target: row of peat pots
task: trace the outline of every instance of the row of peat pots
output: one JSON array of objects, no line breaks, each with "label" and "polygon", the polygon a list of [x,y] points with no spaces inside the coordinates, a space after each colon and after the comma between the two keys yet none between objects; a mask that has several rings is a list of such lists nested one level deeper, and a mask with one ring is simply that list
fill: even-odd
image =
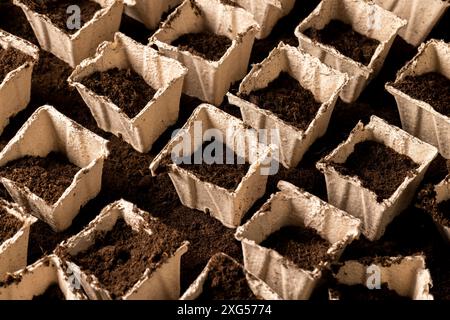
[{"label": "row of peat pots", "polygon": [[[199,105],[182,129],[177,132],[149,166],[153,175],[168,174],[183,205],[212,215],[228,227],[237,229],[235,236],[242,244],[244,266],[224,254],[216,254],[181,298],[190,299],[219,297],[222,293],[213,285],[220,277],[233,279],[238,298],[287,299],[308,299],[324,273],[337,261],[347,245],[362,234],[371,241],[379,239],[390,222],[409,205],[430,164],[439,153],[445,158],[450,159],[450,119],[448,99],[450,78],[450,44],[433,40],[419,46],[419,53],[399,72],[395,82],[386,84],[386,89],[397,99],[403,130],[373,115],[367,125],[359,123],[343,143],[316,164],[326,177],[328,203],[284,181],[278,183],[279,190],[242,226],[242,218],[265,192],[268,176],[281,165],[287,168],[295,167],[312,144],[326,133],[337,98],[349,103],[355,100],[380,70],[397,33],[413,46],[421,44],[450,3],[444,1],[394,0],[324,0],[295,30],[300,48],[280,43],[266,58],[247,73],[251,51],[255,38],[265,38],[278,20],[292,9],[295,1],[196,0],[176,1],[127,1],[124,12],[154,29],[168,7],[179,5],[160,26],[147,45],[141,45],[118,31],[124,4],[119,0],[95,0],[100,8],[82,28],[70,34],[31,0],[13,0],[24,11],[42,48],[75,68],[68,81],[81,95],[100,128],[121,138],[139,152],[148,152],[158,137],[177,121],[181,94],[185,93],[208,103]],[[43,106],[34,113],[0,153],[0,180],[17,204],[1,203],[0,224],[0,274],[9,274],[0,284],[0,299],[29,299],[44,293],[62,295],[68,299],[176,299],[180,297],[180,259],[190,246],[178,233],[124,200],[109,205],[80,233],[63,242],[52,255],[26,267],[29,228],[39,218],[57,232],[66,231],[81,208],[100,192],[103,164],[109,153],[106,141],[60,113],[50,106]],[[346,293],[340,285],[366,285],[368,274],[375,272],[379,282],[400,295],[414,299],[430,299],[431,278],[422,255],[390,258],[368,264],[358,261],[346,261],[334,274],[337,287],[329,292],[330,299],[338,299]],[[15,66],[0,81],[0,128],[29,103],[33,65],[38,61],[39,49],[28,42],[0,30],[0,54],[14,56]],[[92,80],[113,70],[140,78],[151,93],[143,108],[125,109],[111,97],[116,88],[101,88]],[[43,192],[32,179],[17,174],[17,169],[36,162],[38,158],[59,162],[60,170],[73,173],[68,183]],[[206,130],[216,139],[210,144],[243,163],[226,166],[205,163],[197,165],[177,160],[194,160],[198,150],[212,148],[203,141]],[[350,58],[333,47],[327,29],[332,24],[334,29],[365,37],[363,51]],[[433,217],[444,238],[450,241],[449,218],[439,208],[450,199],[450,181],[449,177],[435,187],[435,207]],[[216,60],[181,42],[181,37],[192,34],[205,35],[227,45]],[[292,90],[292,95],[282,101],[293,100],[309,109],[284,114],[270,99],[271,91],[284,86]],[[303,252],[288,257],[279,246],[288,233],[297,238],[304,234]],[[218,109],[224,98],[241,109],[242,121]],[[374,168],[391,181],[374,181]],[[238,93],[228,92],[232,83],[241,80]],[[429,94],[426,84],[442,92],[442,96]],[[222,181],[214,180],[220,170],[230,177]],[[263,129],[276,132],[276,136],[260,137]],[[133,268],[119,268],[124,259],[131,261]],[[38,181],[54,179],[45,171]]]}]

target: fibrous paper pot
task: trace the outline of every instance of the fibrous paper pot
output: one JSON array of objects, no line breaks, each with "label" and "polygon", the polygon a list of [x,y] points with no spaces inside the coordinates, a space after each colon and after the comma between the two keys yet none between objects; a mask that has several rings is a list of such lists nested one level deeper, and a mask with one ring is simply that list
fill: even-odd
[{"label": "fibrous paper pot", "polygon": [[61,261],[56,255],[51,255],[43,258],[31,265],[8,276],[14,279],[10,284],[0,285],[0,300],[31,300],[36,296],[42,295],[50,285],[56,284],[60,289],[66,300],[86,300],[87,298],[83,292],[75,275],[66,273],[61,267]]},{"label": "fibrous paper pot", "polygon": [[[151,37],[151,43],[155,44],[164,55],[176,59],[189,69],[184,84],[183,92],[209,103],[219,106],[232,83],[243,78],[246,73],[255,36],[259,29],[251,14],[244,9],[222,4],[220,0],[185,0],[169,17],[159,30]],[[184,34],[208,31],[225,36],[232,40],[232,44],[219,61],[210,61],[186,51],[182,51],[170,44]]]},{"label": "fibrous paper pot", "polygon": [[214,259],[220,256],[229,261],[233,264],[242,268],[247,280],[247,284],[255,296],[262,299],[267,300],[280,300],[281,298],[265,283],[246,270],[235,260],[229,256],[223,253],[218,253],[211,258],[206,266],[194,282],[190,286],[185,293],[181,296],[180,300],[194,300],[198,298],[202,293],[204,284],[208,277],[209,273],[214,267],[213,263]]},{"label": "fibrous paper pot", "polygon": [[[423,256],[419,256],[392,257],[390,263],[365,265],[358,261],[346,261],[335,276],[338,283],[345,285],[362,285],[366,286],[369,282],[371,287],[375,282],[380,281],[379,285],[386,283],[389,289],[393,290],[401,296],[408,297],[414,300],[434,300],[429,291],[432,286],[431,274],[425,265],[425,260]],[[377,290],[376,287],[370,290]]]},{"label": "fibrous paper pot", "polygon": [[[403,129],[416,137],[437,147],[439,151],[445,158],[450,159],[450,117],[437,112],[430,104],[413,98],[396,88],[389,82],[385,88],[395,97],[400,115]],[[399,72],[396,79],[395,84],[409,76],[418,76],[426,73],[433,72],[440,73],[450,79],[450,44],[440,41],[432,40],[420,46],[418,54],[405,66]]]},{"label": "fibrous paper pot", "polygon": [[230,103],[240,107],[244,122],[257,129],[268,129],[273,133],[278,133],[280,137],[270,137],[280,141],[269,141],[279,145],[281,163],[288,168],[297,166],[304,154],[316,139],[324,135],[327,129],[335,104],[340,93],[348,81],[348,76],[334,70],[323,64],[317,59],[290,46],[281,43],[262,63],[255,65],[248,75],[242,81],[239,90],[238,96],[242,94],[249,94],[253,91],[264,88],[279,75],[281,71],[287,72],[298,81],[302,87],[311,91],[317,101],[321,102],[322,104],[315,117],[310,123],[306,130],[301,130],[285,122],[272,112],[261,108],[254,104],[228,93],[228,99]]},{"label": "fibrous paper pot", "polygon": [[6,240],[2,243],[0,243],[0,279],[8,272],[14,272],[26,266],[27,262],[28,245],[30,226],[36,219],[24,213],[22,209],[15,204],[0,200],[0,205],[6,212],[8,214],[12,215],[18,219],[23,223],[21,227],[14,236]]},{"label": "fibrous paper pot", "polygon": [[42,49],[50,52],[74,68],[77,65],[84,59],[94,54],[97,47],[102,41],[111,40],[118,29],[120,25],[123,8],[123,4],[122,0],[91,0],[98,3],[102,8],[95,15],[92,19],[85,24],[74,34],[69,34],[52,23],[46,15],[40,14],[32,10],[20,0],[14,0],[14,4],[21,7],[25,14],[31,26]]},{"label": "fibrous paper pot", "polygon": [[[328,155],[317,163],[317,168],[324,173],[327,187],[328,201],[333,205],[360,219],[363,224],[362,233],[370,240],[377,240],[383,235],[386,227],[393,219],[397,215],[410,204],[415,192],[432,160],[437,156],[436,148],[410,135],[404,131],[389,124],[376,116],[372,116],[369,124],[364,126],[361,122],[355,127],[346,141],[341,144]],[[388,199],[378,202],[377,196],[373,191],[363,187],[360,178],[343,175],[334,168],[333,163],[345,163],[350,154],[353,153],[356,144],[365,141],[375,141],[393,149],[397,152],[411,158],[419,167],[411,175],[406,177],[402,184],[398,188]]]},{"label": "fibrous paper pot", "polygon": [[[438,204],[445,201],[450,200],[450,176],[449,174],[442,182],[435,186],[436,198],[437,204]],[[443,225],[436,221],[435,222],[439,230],[445,239],[450,243],[450,227],[448,226]]]},{"label": "fibrous paper pot", "polygon": [[[99,127],[104,130],[122,138],[140,152],[148,152],[156,140],[166,129],[178,120],[179,104],[184,77],[188,71],[178,61],[163,56],[149,46],[144,46],[121,33],[115,33],[114,42],[106,42],[100,45],[95,56],[85,60],[77,67],[69,78],[69,83],[77,89],[90,109]],[[135,117],[131,118],[107,97],[99,95],[82,84],[82,80],[95,72],[103,72],[113,68],[131,69],[141,76],[147,84],[157,90],[154,96]]]},{"label": "fibrous paper pot", "polygon": [[197,209],[209,213],[223,223],[226,227],[234,228],[238,226],[243,216],[254,203],[258,199],[264,195],[268,176],[271,172],[271,160],[276,147],[272,145],[259,145],[256,133],[252,130],[245,126],[243,122],[211,105],[201,104],[193,113],[181,131],[176,134],[164,148],[151,164],[150,168],[153,175],[157,174],[158,168],[165,159],[181,159],[185,157],[189,157],[202,146],[204,134],[207,130],[211,129],[221,134],[215,137],[217,141],[222,142],[240,157],[250,164],[249,170],[235,190],[229,190],[201,180],[191,172],[173,163],[167,165],[170,177],[176,189],[181,202],[187,207]]},{"label": "fibrous paper pot", "polygon": [[69,227],[82,206],[97,195],[101,188],[101,182],[103,163],[108,154],[107,141],[101,138],[60,113],[51,106],[44,106],[36,110],[12,139],[0,153],[0,166],[4,166],[11,161],[27,156],[37,156],[44,157],[53,151],[63,153],[70,162],[81,168],[74,177],[72,183],[55,203],[49,203],[32,192],[26,187],[4,177],[0,177],[0,180],[15,201],[34,215],[49,224],[54,231],[62,231]]},{"label": "fibrous paper pot", "polygon": [[8,124],[10,118],[25,108],[28,104],[30,100],[31,90],[31,78],[34,65],[38,60],[39,56],[39,49],[27,41],[6,32],[0,30],[0,47],[5,49],[11,47],[16,49],[31,57],[31,61],[28,62],[15,69],[10,71],[0,83],[0,134],[3,130]]},{"label": "fibrous paper pot", "polygon": [[[84,229],[80,233],[65,241],[61,246],[62,250],[72,256],[86,250],[95,243],[98,233],[112,230],[119,219],[123,219],[135,232],[142,232],[155,233],[149,226],[144,217],[150,214],[141,210],[131,203],[123,200],[119,200],[105,207],[97,217]],[[139,280],[122,296],[116,299],[131,300],[178,299],[180,294],[180,268],[181,256],[188,250],[188,242],[183,242],[176,252],[154,270],[146,269]],[[65,261],[66,266],[79,276],[82,287],[90,299],[97,300],[111,300],[111,294],[99,281],[95,275],[86,273],[77,265],[70,261]]]},{"label": "fibrous paper pot", "polygon": [[416,47],[422,43],[443,15],[450,5],[450,2],[443,0],[372,0],[377,4],[386,9],[392,12],[398,16],[408,21],[407,25],[399,31],[399,35],[406,41]]},{"label": "fibrous paper pot", "polygon": [[182,0],[124,0],[125,4],[125,14],[143,23],[148,29],[152,30],[157,28],[162,18],[163,14],[174,8],[182,2]]},{"label": "fibrous paper pot", "polygon": [[[281,191],[273,195],[247,223],[238,228],[235,236],[242,244],[245,268],[266,283],[284,299],[308,299],[321,277],[322,269],[329,266],[329,263],[339,259],[340,255],[348,244],[359,236],[360,221],[314,196],[301,190],[289,183],[282,181],[277,185]],[[259,244],[271,234],[283,227],[292,225],[303,226],[315,229],[319,235],[330,242],[330,247],[328,251],[330,257],[329,261],[323,261],[311,271],[302,269],[292,262],[281,255],[277,251],[263,247]]]},{"label": "fibrous paper pot", "polygon": [[[398,32],[407,23],[392,13],[378,6],[373,3],[360,0],[322,0],[318,7],[296,28],[295,33],[299,41],[299,48],[316,57],[326,64],[335,69],[348,74],[351,79],[340,95],[341,99],[346,102],[352,102],[356,100],[372,78],[379,72]],[[343,55],[334,48],[314,41],[302,33],[312,27],[318,29],[322,29],[333,19],[339,20],[351,25],[354,30],[370,38],[377,39],[380,43],[368,65],[364,65],[349,58]]]}]

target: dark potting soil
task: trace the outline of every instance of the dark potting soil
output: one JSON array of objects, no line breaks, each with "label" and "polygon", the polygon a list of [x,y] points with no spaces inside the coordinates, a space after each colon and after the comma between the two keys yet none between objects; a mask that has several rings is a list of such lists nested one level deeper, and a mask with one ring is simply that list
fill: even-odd
[{"label": "dark potting soil", "polygon": [[[214,149],[214,152],[208,153],[207,150],[214,148],[215,142],[205,142],[200,149],[196,150],[191,156],[188,163],[182,163],[178,166],[194,173],[200,180],[206,181],[229,190],[235,190],[247,173],[250,167],[251,166],[239,157],[230,149],[224,144],[217,144],[217,148]],[[207,164],[204,158],[200,164],[195,163],[195,153],[202,153],[203,156],[211,154],[213,158],[214,163],[210,164]],[[227,153],[228,153],[234,156],[228,160],[232,164],[227,164]]]},{"label": "dark potting soil", "polygon": [[2,83],[8,73],[16,69],[32,60],[30,56],[25,54],[19,50],[12,47],[5,49],[0,46],[0,83]]},{"label": "dark potting soil", "polygon": [[212,266],[204,283],[202,294],[196,299],[201,300],[256,300],[257,298],[251,290],[248,284],[245,274],[243,270],[243,266],[222,255],[217,255],[212,258]]},{"label": "dark potting soil", "polygon": [[154,233],[151,235],[146,231],[135,232],[123,219],[119,219],[110,232],[97,232],[95,243],[85,251],[79,253],[75,256],[68,258],[75,263],[83,270],[88,273],[95,275],[103,286],[110,291],[112,298],[118,298],[124,295],[143,276],[146,269],[153,271],[170,258],[181,245],[182,240],[178,232],[155,220],[148,219],[149,228]]},{"label": "dark potting soil", "polygon": [[438,210],[435,211],[433,215],[434,219],[439,223],[443,225],[443,226],[450,227],[450,200],[448,200],[438,204]]},{"label": "dark potting soil", "polygon": [[38,46],[38,42],[30,25],[25,15],[20,7],[14,5],[12,0],[4,0],[0,2],[0,28],[6,31],[29,41]]},{"label": "dark potting soil", "polygon": [[124,13],[122,16],[121,24],[119,30],[119,31],[123,33],[140,43],[146,45],[149,43],[149,39],[153,34],[156,31],[148,29],[145,25],[138,21],[128,16]]},{"label": "dark potting soil", "polygon": [[226,52],[233,42],[227,37],[222,35],[218,35],[210,32],[202,32],[198,33],[190,33],[182,35],[171,43],[173,46],[178,47],[179,50],[183,51],[187,51],[193,54],[201,57],[208,60],[213,61],[219,61]]},{"label": "dark potting soil", "polygon": [[0,245],[5,241],[11,238],[12,237],[19,231],[23,224],[23,222],[19,220],[19,219],[8,213],[7,212],[3,207],[0,207]]},{"label": "dark potting soil", "polygon": [[394,87],[415,99],[428,103],[438,112],[446,116],[450,117],[450,79],[439,73],[433,72],[417,76],[408,76],[404,79],[394,84]]},{"label": "dark potting soil", "polygon": [[48,301],[65,300],[65,297],[58,284],[51,284],[46,290],[43,294],[39,295],[33,297],[32,300],[43,301]]},{"label": "dark potting soil", "polygon": [[57,246],[59,244],[68,237],[67,232],[57,232],[53,231],[49,225],[42,221],[40,219],[31,225],[28,245],[27,266],[35,262],[44,256],[51,254]]},{"label": "dark potting soil", "polygon": [[156,90],[149,85],[139,74],[130,69],[125,70],[123,69],[114,68],[103,72],[96,72],[83,79],[82,82],[85,86],[97,94],[107,97],[122,110],[123,110],[128,117],[133,118],[138,115],[141,110],[145,107],[155,94]]},{"label": "dark potting soil", "polygon": [[[77,28],[69,29],[67,25],[68,20],[72,15],[74,13],[67,13],[68,6],[74,5],[74,0],[23,0],[22,2],[30,9],[38,13],[45,15],[59,28],[69,34],[75,34],[79,29]],[[103,8],[99,4],[93,1],[85,0],[78,0],[75,4],[79,6],[81,10],[80,21],[80,28],[94,17],[95,13]]]},{"label": "dark potting soil", "polygon": [[401,296],[393,290],[389,289],[386,283],[382,284],[380,289],[369,289],[363,285],[355,285],[349,286],[340,284],[331,289],[332,291],[339,296],[340,300],[363,301],[372,301],[395,300],[412,300],[408,298]]},{"label": "dark potting soil", "polygon": [[243,8],[233,0],[220,0],[221,3],[227,5],[234,6],[232,7]]},{"label": "dark potting soil", "polygon": [[330,257],[327,252],[331,245],[328,241],[322,238],[314,229],[301,226],[287,226],[275,231],[259,245],[278,251],[277,252],[303,269],[311,271],[318,267],[319,263],[328,261]]},{"label": "dark potting soil", "polygon": [[286,72],[281,72],[278,78],[269,83],[267,87],[262,89],[256,90],[241,97],[260,107],[271,111],[288,124],[292,125],[301,130],[306,130],[310,123],[314,118],[322,103],[316,101],[312,92],[302,87],[298,81]]},{"label": "dark potting soil", "polygon": [[405,155],[400,154],[391,148],[374,141],[365,141],[355,145],[354,151],[347,159],[345,163],[341,164],[333,163],[334,168],[342,174],[349,176],[355,176],[359,178],[363,186],[373,191],[377,196],[379,202],[389,198],[403,182],[406,178],[412,176],[419,165],[415,163],[412,159]]},{"label": "dark potting soil", "polygon": [[314,28],[310,28],[304,31],[304,34],[313,40],[336,48],[339,52],[355,61],[359,62],[365,65],[369,64],[376,50],[380,43],[378,40],[367,37],[353,30],[351,25],[350,25],[338,20],[331,20],[324,28],[319,30]]}]

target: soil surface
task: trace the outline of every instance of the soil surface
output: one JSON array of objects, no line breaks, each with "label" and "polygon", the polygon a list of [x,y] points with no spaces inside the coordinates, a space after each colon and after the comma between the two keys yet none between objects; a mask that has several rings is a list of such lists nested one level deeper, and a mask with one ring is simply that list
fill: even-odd
[{"label": "soil surface", "polygon": [[302,87],[298,81],[286,72],[281,72],[277,78],[268,84],[266,88],[260,89],[252,92],[247,95],[242,95],[243,98],[260,107],[260,108],[270,110],[285,122],[301,130],[306,130],[310,123],[314,118],[322,103],[316,101],[312,92]]},{"label": "soil surface", "polygon": [[389,198],[403,182],[407,177],[411,177],[419,166],[412,159],[405,155],[400,154],[394,150],[380,143],[373,141],[365,141],[355,145],[354,151],[347,159],[345,163],[341,164],[333,163],[334,168],[342,174],[349,176],[355,176],[359,178],[362,183],[363,187],[370,189],[376,194],[379,202]]},{"label": "soil surface", "polygon": [[34,296],[32,300],[43,301],[51,301],[62,300],[66,300],[64,295],[61,290],[58,284],[51,284],[42,295]]},{"label": "soil surface", "polygon": [[19,220],[19,219],[8,213],[6,211],[3,207],[0,207],[0,246],[5,241],[11,238],[12,237],[19,231],[23,224],[23,222]]},{"label": "soil surface", "polygon": [[310,28],[304,31],[304,34],[313,40],[336,48],[339,52],[353,60],[368,66],[380,42],[379,41],[365,36],[353,30],[351,25],[342,22],[338,20],[332,20],[322,29],[318,30],[314,28]]},{"label": "soil surface", "polygon": [[114,68],[103,72],[96,72],[81,80],[81,82],[88,88],[99,95],[107,97],[122,110],[124,111],[129,118],[135,118],[154,96],[156,92],[139,74],[130,69],[125,70],[123,69]]},{"label": "soil surface", "polygon": [[18,68],[24,64],[32,60],[32,57],[31,57],[16,49],[12,47],[5,49],[0,46],[0,85],[3,81],[8,73]]},{"label": "soil surface", "polygon": [[318,267],[319,263],[328,261],[330,257],[327,252],[331,245],[328,241],[324,239],[313,229],[305,227],[295,226],[286,226],[271,234],[268,238],[263,241],[260,245],[275,250],[284,257],[293,262],[302,269],[311,271]]},{"label": "soil surface", "polygon": [[67,232],[56,232],[51,229],[51,227],[44,222],[39,220],[32,224],[30,228],[30,232],[28,244],[27,266],[35,262],[44,256],[51,254],[56,247],[60,243],[67,238]]},{"label": "soil surface", "polygon": [[179,50],[183,51],[187,51],[193,54],[201,57],[208,60],[213,61],[219,61],[226,52],[233,42],[227,37],[222,35],[218,35],[210,32],[201,32],[199,33],[191,33],[185,34],[181,36],[172,42],[172,46],[178,47]]},{"label": "soil surface", "polygon": [[390,290],[386,284],[382,284],[381,289],[369,289],[363,285],[355,285],[349,286],[340,284],[333,288],[332,291],[339,296],[340,300],[365,301],[372,301],[395,300],[411,300],[411,299],[398,295],[394,290]]},{"label": "soil surface", "polygon": [[0,168],[0,175],[28,188],[34,193],[49,203],[53,204],[60,198],[66,189],[70,186],[74,179],[75,174],[81,169],[68,161],[64,154],[52,152],[45,157],[26,156],[8,163],[4,166]]},{"label": "soil surface", "polygon": [[450,200],[448,200],[438,204],[438,210],[437,214],[434,215],[435,220],[444,226],[449,227],[450,229]]}]

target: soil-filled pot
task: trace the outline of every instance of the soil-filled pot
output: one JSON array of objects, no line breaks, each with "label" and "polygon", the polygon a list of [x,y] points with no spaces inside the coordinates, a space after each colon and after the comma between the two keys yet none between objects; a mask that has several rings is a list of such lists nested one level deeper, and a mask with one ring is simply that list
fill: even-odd
[{"label": "soil-filled pot", "polygon": [[[14,200],[32,214],[49,224],[56,231],[62,231],[69,227],[82,206],[97,195],[101,188],[101,183],[103,163],[108,154],[107,141],[79,125],[50,106],[43,106],[36,110],[12,139],[0,153],[1,181]],[[55,172],[53,178],[46,178],[47,174],[35,172],[35,177],[29,172],[19,175],[13,165],[17,167],[17,163],[21,161],[21,170],[31,170],[30,161],[40,161],[56,153],[64,156],[68,166],[77,168],[72,176],[68,177],[68,187],[61,190],[60,194],[48,194],[50,185],[60,181],[49,181],[63,175],[63,172]],[[10,174],[5,175],[8,169]]]},{"label": "soil-filled pot", "polygon": [[72,273],[68,273],[62,269],[60,259],[54,255],[50,255],[41,259],[21,270],[7,276],[3,283],[0,278],[0,300],[86,300],[87,298],[81,288],[77,275]]},{"label": "soil-filled pot", "polygon": [[[247,72],[250,55],[256,34],[259,29],[251,14],[242,8],[226,5],[219,0],[185,0],[168,18],[158,31],[151,37],[151,42],[155,44],[164,55],[176,59],[187,67],[189,71],[185,79],[183,93],[219,106],[232,83],[243,78]],[[191,48],[195,41],[198,50]],[[189,39],[186,43],[180,41]],[[203,51],[199,56],[199,50]],[[214,52],[214,57],[210,56]]]},{"label": "soil-filled pot", "polygon": [[[288,45],[281,44],[273,50],[265,60],[254,66],[250,72],[243,80],[240,85],[238,96],[228,93],[228,99],[230,103],[240,107],[244,122],[257,129],[266,129],[279,133],[279,141],[268,141],[279,146],[281,164],[289,168],[296,166],[310,146],[320,137],[324,135],[327,129],[333,109],[341,91],[348,81],[347,75],[338,72],[323,64],[319,60]],[[281,106],[281,111],[286,114],[279,116],[269,108],[265,108],[249,101],[245,97],[255,91],[270,87],[274,80],[278,78],[282,72],[287,72],[293,79],[297,80],[299,85],[310,92],[311,103],[306,103],[305,95],[298,94],[300,101],[294,100],[293,91],[282,87],[279,91],[286,90],[286,105]],[[275,95],[273,104],[280,103]],[[262,103],[266,104],[268,100],[261,97]],[[303,129],[298,128],[302,124]],[[308,113],[309,117],[303,116]]]},{"label": "soil-filled pot", "polygon": [[[429,292],[432,285],[431,275],[425,264],[425,258],[419,254],[415,256],[395,257],[382,257],[383,262],[376,262],[369,264],[354,260],[345,261],[334,276],[338,285],[351,286],[363,286],[370,290],[378,290],[382,289],[384,284],[388,290],[392,290],[401,297],[406,297],[415,300],[433,300],[433,296]],[[335,300],[343,299],[339,296],[339,291],[330,290],[330,299]]]},{"label": "soil-filled pot", "polygon": [[[100,128],[122,138],[140,152],[148,152],[156,140],[166,129],[178,120],[179,104],[184,77],[188,71],[178,61],[163,56],[157,51],[148,46],[144,46],[121,33],[115,33],[114,42],[106,42],[100,45],[95,56],[85,60],[77,67],[68,80],[71,85],[77,88],[90,110]],[[135,73],[144,87],[137,87],[137,80],[132,78],[130,86],[124,87],[125,79],[120,79],[118,75],[114,75],[116,87],[111,87],[101,75],[110,70],[121,70]],[[135,95],[143,95],[145,91],[154,93],[140,103],[135,104],[136,108],[131,108]],[[111,88],[100,88],[104,92],[96,92],[95,87],[106,86]],[[119,98],[117,91],[121,92]],[[109,94],[115,97],[105,96]]]},{"label": "soil-filled pot", "polygon": [[[376,116],[372,116],[370,122],[366,125],[360,122],[353,130],[347,140],[341,144],[328,155],[317,163],[317,168],[324,173],[327,187],[328,201],[332,204],[356,217],[361,219],[363,226],[362,233],[370,240],[379,239],[384,233],[386,227],[392,219],[410,204],[415,192],[432,160],[438,155],[436,148],[414,137],[402,130],[389,124]],[[358,170],[364,173],[365,181],[358,173],[357,168],[352,171],[346,166],[350,159],[353,166],[357,166]],[[375,185],[379,189],[369,188],[368,184]],[[387,185],[391,191],[386,195]],[[406,163],[410,163],[410,167],[404,167]],[[355,150],[359,150],[357,155]],[[391,176],[386,176],[387,172]],[[372,150],[369,154],[368,150]]]},{"label": "soil-filled pot", "polygon": [[[322,275],[323,268],[327,268],[331,262],[336,261],[347,245],[359,236],[361,222],[353,217],[289,183],[282,181],[277,185],[281,191],[273,195],[249,221],[237,229],[236,238],[242,242],[245,268],[250,272],[265,282],[284,299],[308,299]],[[289,226],[301,227],[316,232],[315,237],[319,237],[321,242],[325,242],[321,249],[321,254],[306,247],[306,240],[303,254],[295,254],[299,258],[310,259],[308,267],[301,267],[297,262],[279,253],[279,249],[275,250],[265,246],[265,242],[273,234]]]},{"label": "soil-filled pot", "polygon": [[[437,147],[439,151],[445,158],[450,159],[450,106],[444,101],[441,111],[435,103],[439,103],[439,99],[445,99],[445,95],[450,96],[448,89],[440,89],[442,94],[437,94],[438,84],[433,82],[429,82],[429,87],[424,90],[419,89],[419,83],[416,88],[412,87],[408,89],[408,93],[402,88],[402,84],[406,81],[414,81],[414,78],[428,74],[437,73],[443,76],[450,84],[450,44],[436,40],[432,40],[420,46],[418,54],[405,66],[399,71],[395,82],[386,84],[386,89],[395,97],[400,115],[403,129],[416,137]],[[434,96],[428,100],[427,95]]]},{"label": "soil-filled pot", "polygon": [[79,275],[82,287],[90,299],[99,300],[119,299],[131,300],[178,299],[180,295],[180,264],[181,258],[188,248],[188,242],[184,241],[178,236],[176,231],[162,224],[159,220],[154,218],[131,203],[123,200],[119,200],[105,207],[97,217],[84,229],[78,234],[63,242],[57,250],[57,254],[61,256],[66,267]]},{"label": "soil-filled pot", "polygon": [[138,21],[142,22],[148,29],[152,30],[156,29],[159,25],[163,14],[174,8],[182,2],[182,0],[124,0],[125,4],[125,14],[133,18]]},{"label": "soil-filled pot", "polygon": [[0,203],[0,280],[4,275],[5,273],[14,272],[25,267],[27,263],[28,242],[29,238],[30,226],[36,219],[24,213],[21,208],[14,204],[1,200]]},{"label": "soil-filled pot", "polygon": [[[185,125],[170,141],[150,165],[151,173],[155,175],[162,171],[167,170],[181,201],[185,206],[203,211],[210,214],[219,220],[227,227],[234,228],[238,226],[244,214],[248,211],[255,201],[264,195],[268,176],[272,171],[272,157],[276,147],[272,145],[263,145],[258,142],[257,134],[240,120],[211,105],[201,104],[193,113]],[[183,167],[185,165],[191,165],[201,169],[202,166],[217,165],[221,166],[222,171],[240,166],[241,175],[233,180],[233,186],[219,186],[217,180],[231,180],[226,171],[217,177],[217,172],[209,172],[216,178],[198,177],[196,173]],[[223,148],[227,148],[227,159],[226,164],[223,159],[209,159],[207,152],[209,147],[203,148],[204,142],[212,138],[220,144],[221,151],[217,150],[217,155],[221,154],[225,155]],[[228,160],[228,151],[234,152],[230,163]]]},{"label": "soil-filled pot", "polygon": [[78,27],[76,21],[78,12],[79,8],[72,10],[69,6],[67,9],[67,25],[73,22],[75,33],[70,33],[54,23],[46,13],[39,13],[32,10],[29,6],[28,1],[14,0],[14,4],[21,7],[25,14],[32,28],[41,47],[45,50],[50,52],[74,68],[77,65],[84,59],[94,54],[97,47],[102,41],[111,40],[118,29],[120,25],[123,8],[123,4],[122,0],[91,0],[99,4],[99,9],[92,18],[83,25],[78,21]]},{"label": "soil-filled pot", "polygon": [[1,57],[0,80],[0,134],[9,122],[10,118],[25,108],[28,104],[30,100],[31,90],[31,77],[34,65],[38,59],[39,48],[26,41],[4,31],[0,30],[0,53]]},{"label": "soil-filled pot", "polygon": [[[240,299],[251,300],[261,299],[268,300],[280,300],[281,298],[265,283],[250,273],[238,262],[229,256],[223,253],[218,253],[213,256],[198,277],[181,297],[180,300],[212,299],[217,300]],[[229,292],[223,292],[224,289]]]},{"label": "soil-filled pot", "polygon": [[[438,229],[446,240],[450,243],[450,212],[442,212],[437,215],[433,214],[433,219]],[[435,186],[436,198],[436,203],[438,207],[444,202],[450,201],[450,176],[447,176],[442,182]],[[444,214],[446,218],[445,218],[440,215]]]},{"label": "soil-filled pot", "polygon": [[[326,64],[335,69],[348,74],[351,79],[340,95],[341,99],[346,102],[352,102],[356,100],[372,78],[380,71],[395,38],[401,28],[406,25],[406,21],[401,19],[394,14],[370,2],[358,0],[323,0],[316,8],[296,29],[295,33],[299,41],[299,48],[316,57]],[[331,45],[325,44],[311,38],[310,34],[322,31],[330,24],[337,21],[345,24],[353,30],[346,30],[355,37],[366,39],[359,44],[348,38],[340,40],[343,48],[345,43],[346,48],[354,46],[353,53],[359,52],[368,61],[363,63],[345,55],[336,48],[335,40],[341,30],[335,27],[332,31],[328,28],[327,32],[339,33],[335,35],[328,34],[327,37]],[[370,42],[366,40],[372,40],[373,44],[365,50],[363,45]]]}]

